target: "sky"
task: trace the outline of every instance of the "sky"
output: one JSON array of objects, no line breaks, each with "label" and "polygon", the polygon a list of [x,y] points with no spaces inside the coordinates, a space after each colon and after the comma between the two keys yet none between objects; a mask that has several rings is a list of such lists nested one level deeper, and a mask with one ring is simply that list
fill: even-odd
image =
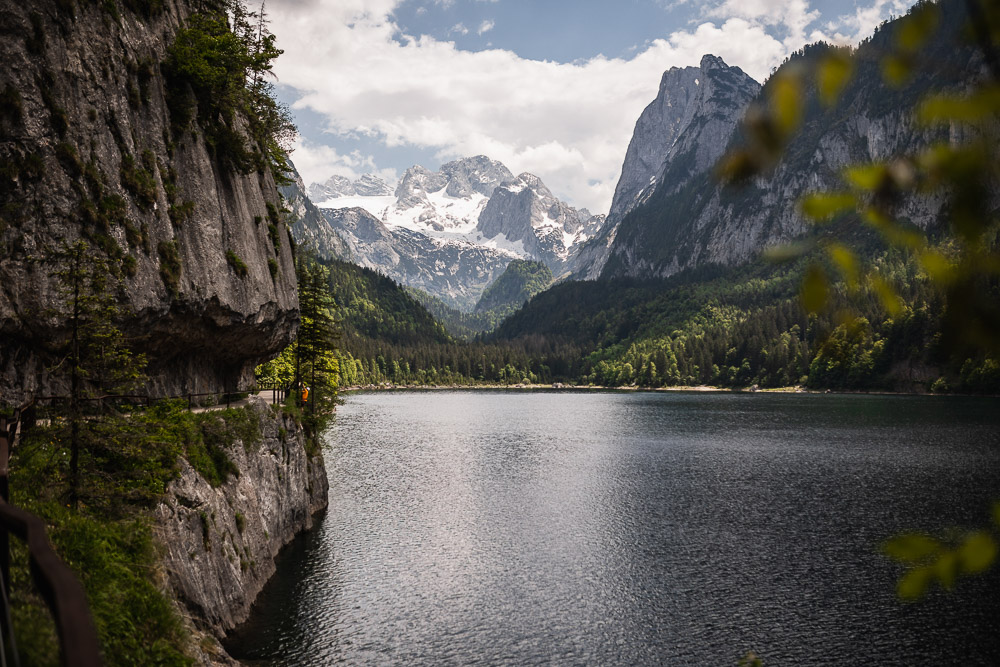
[{"label": "sky", "polygon": [[514,173],[535,173],[562,200],[595,213],[607,213],[636,120],[656,95],[662,73],[671,67],[697,66],[703,54],[717,55],[761,82],[791,53],[810,42],[858,43],[884,20],[904,14],[912,0],[344,0],[267,0],[265,8],[282,54],[274,67],[279,98],[290,106],[300,134],[291,157],[306,184],[323,181],[335,174],[353,178],[372,172],[393,183],[416,163],[435,171],[446,161],[482,154],[504,163]]}]

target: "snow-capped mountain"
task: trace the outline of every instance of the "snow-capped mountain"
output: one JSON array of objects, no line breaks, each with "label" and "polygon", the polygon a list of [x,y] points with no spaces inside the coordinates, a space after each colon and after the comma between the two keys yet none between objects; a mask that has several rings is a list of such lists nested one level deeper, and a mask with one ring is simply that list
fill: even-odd
[{"label": "snow-capped mountain", "polygon": [[329,209],[322,210],[327,224],[346,243],[350,260],[362,266],[377,270],[405,285],[423,290],[462,310],[471,311],[485,289],[501,275],[513,258],[510,254],[474,244],[458,242],[444,242],[405,228],[391,229],[363,208]]},{"label": "snow-capped mountain", "polygon": [[[525,173],[515,177],[504,165],[481,155],[447,163],[437,172],[416,165],[406,171],[392,195],[362,193],[357,182],[334,178],[309,190],[328,223],[350,247],[353,261],[384,271],[404,284],[421,288],[464,309],[470,308],[488,283],[481,280],[496,277],[513,258],[543,261],[556,276],[565,273],[579,247],[598,232],[605,218],[572,207],[556,198],[537,176]],[[358,209],[367,212],[364,228],[370,228],[374,219],[384,229],[378,251],[370,242],[357,236]],[[387,253],[388,243],[394,250]]]},{"label": "snow-capped mountain", "polygon": [[341,197],[361,196],[363,197],[388,196],[392,195],[392,189],[384,180],[372,174],[366,174],[353,181],[346,177],[335,175],[322,184],[314,183],[308,188],[307,195],[315,202],[322,202],[326,200]]}]

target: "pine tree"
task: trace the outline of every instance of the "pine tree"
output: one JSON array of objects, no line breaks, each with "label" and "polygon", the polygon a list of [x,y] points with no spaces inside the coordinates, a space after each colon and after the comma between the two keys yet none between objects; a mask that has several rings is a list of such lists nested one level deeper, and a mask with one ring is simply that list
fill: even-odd
[{"label": "pine tree", "polygon": [[71,245],[64,245],[50,255],[49,260],[58,266],[51,274],[57,279],[62,299],[62,310],[56,314],[66,322],[66,338],[59,347],[63,357],[52,371],[68,374],[70,389],[69,419],[70,433],[70,502],[75,505],[78,500],[80,456],[82,446],[83,402],[95,398],[102,414],[106,396],[131,391],[145,382],[146,356],[132,354],[122,331],[116,325],[122,313],[112,290],[117,280],[105,258],[93,254],[85,241],[80,240]]}]

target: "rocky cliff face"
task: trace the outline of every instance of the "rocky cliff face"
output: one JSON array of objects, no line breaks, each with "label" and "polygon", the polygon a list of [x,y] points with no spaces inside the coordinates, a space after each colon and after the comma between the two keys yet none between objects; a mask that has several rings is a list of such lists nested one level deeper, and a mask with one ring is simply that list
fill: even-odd
[{"label": "rocky cliff face", "polygon": [[[884,83],[880,67],[884,57],[892,48],[896,23],[889,23],[858,48],[856,73],[836,104],[829,108],[819,103],[814,89],[807,90],[804,122],[772,172],[741,188],[721,186],[708,171],[693,175],[679,187],[671,177],[661,179],[653,192],[622,218],[601,277],[665,277],[687,268],[711,263],[731,265],[749,261],[767,247],[784,243],[804,233],[809,226],[798,209],[800,198],[808,192],[843,189],[840,173],[845,166],[866,163],[921,150],[936,141],[949,140],[948,132],[931,130],[916,123],[912,110],[929,91],[965,87],[982,69],[977,54],[946,37],[932,40],[921,55],[922,66],[906,86],[899,88]],[[944,201],[938,196],[909,197],[897,216],[924,228],[935,225]],[[963,4],[942,2],[942,35],[958,35],[965,20]],[[814,44],[784,66],[807,68],[823,55],[826,46]],[[699,164],[698,153],[687,149],[669,159],[667,173],[686,155],[684,162]],[[737,132],[726,141],[733,148],[741,142]],[[713,148],[718,146],[719,128],[710,135]]]},{"label": "rocky cliff face", "polygon": [[542,261],[557,273],[561,272],[576,249],[598,231],[604,223],[604,216],[595,216],[585,209],[578,210],[557,199],[538,177],[524,172],[515,179],[508,180],[495,188],[479,217],[476,229],[487,239],[502,238],[506,244],[520,243],[525,255]]},{"label": "rocky cliff face", "polygon": [[602,232],[582,249],[573,266],[574,276],[581,279],[596,279],[602,271],[621,222],[628,213],[648,199],[659,186],[675,192],[693,177],[710,169],[724,152],[736,127],[750,102],[759,93],[760,85],[737,67],[728,66],[722,59],[712,55],[704,55],[699,67],[671,68],[663,74],[657,97],[646,108],[637,120],[633,136],[627,151],[608,217],[608,221]]},{"label": "rocky cliff face", "polygon": [[[53,342],[60,337],[63,318],[53,314],[61,300],[46,257],[61,244],[84,238],[92,248],[121,266],[125,275],[120,296],[128,314],[120,324],[137,351],[149,354],[153,388],[169,393],[211,391],[246,383],[258,362],[284,347],[297,327],[298,314],[292,254],[284,222],[269,228],[279,196],[270,173],[240,174],[219,165],[197,128],[173,133],[161,61],[191,5],[184,0],[165,2],[160,9],[140,3],[124,4],[142,8],[139,13],[117,3],[0,0],[0,85],[4,107],[0,119],[0,205],[0,400],[19,401],[26,393],[61,390],[49,373]],[[246,267],[239,271],[232,255]]]},{"label": "rocky cliff face", "polygon": [[404,285],[414,287],[434,295],[463,310],[471,310],[485,288],[502,273],[515,255],[466,242],[445,242],[406,228],[390,229],[363,208],[325,209],[324,214],[328,227],[344,240],[351,260],[359,265],[376,270]]},{"label": "rocky cliff face", "polygon": [[274,413],[266,403],[253,397],[249,408],[257,417],[263,441],[252,446],[236,441],[226,453],[239,469],[224,485],[214,488],[183,460],[180,477],[169,485],[166,498],[155,510],[157,533],[164,550],[163,562],[171,589],[188,610],[196,627],[219,637],[247,618],[252,602],[275,570],[274,556],[299,532],[312,527],[313,515],[327,506],[327,478],[322,456],[310,457],[305,450],[303,434],[292,419]]},{"label": "rocky cliff face", "polygon": [[288,217],[295,243],[306,249],[315,249],[325,257],[349,260],[351,256],[349,248],[341,236],[327,223],[321,210],[315,206],[306,189],[299,174],[294,169],[292,175],[293,184],[281,186],[279,190],[284,199],[285,206],[290,213]]}]

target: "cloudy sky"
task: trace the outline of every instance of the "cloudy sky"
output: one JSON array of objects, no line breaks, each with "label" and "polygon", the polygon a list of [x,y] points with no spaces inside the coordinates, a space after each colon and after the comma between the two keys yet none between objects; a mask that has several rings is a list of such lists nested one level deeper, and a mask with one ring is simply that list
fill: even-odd
[{"label": "cloudy sky", "polygon": [[480,153],[505,163],[515,174],[526,171],[539,175],[560,199],[600,214],[608,210],[634,124],[643,108],[655,97],[662,72],[670,67],[696,66],[705,52],[715,54],[761,81],[791,52],[814,40],[854,43],[869,35],[882,20],[904,13],[912,0],[541,0],[267,0],[266,9],[283,54],[275,66],[280,96],[292,109],[301,134],[292,157],[306,184],[337,174],[352,177],[371,172],[393,181],[415,163],[436,170],[443,162]]}]

